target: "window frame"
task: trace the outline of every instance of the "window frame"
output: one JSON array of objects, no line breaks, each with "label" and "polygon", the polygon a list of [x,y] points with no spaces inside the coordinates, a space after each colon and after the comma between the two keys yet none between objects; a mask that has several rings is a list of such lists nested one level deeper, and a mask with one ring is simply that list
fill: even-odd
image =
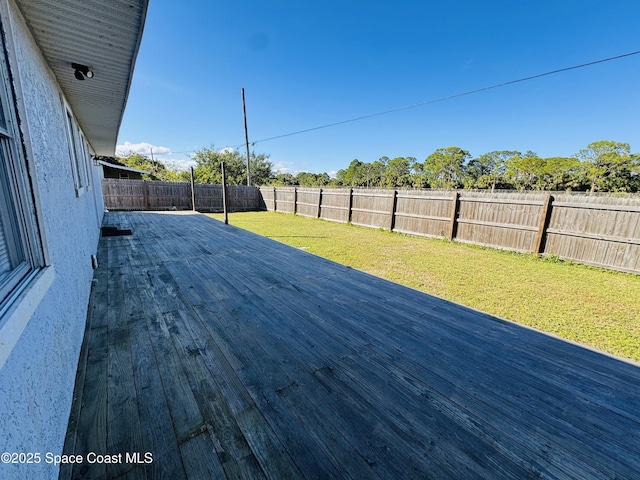
[{"label": "window frame", "polygon": [[12,24],[2,8],[0,21],[0,114],[5,123],[0,122],[0,180],[3,184],[2,213],[2,233],[6,242],[12,269],[0,275],[0,327],[4,325],[6,314],[14,307],[14,302],[24,291],[31,282],[46,265],[46,254],[43,240],[36,215],[35,201],[36,193],[27,163],[26,146],[19,122],[21,111],[16,91],[17,87],[13,80],[14,76],[11,66],[11,60],[15,60],[9,49],[14,47],[10,34]]},{"label": "window frame", "polygon": [[65,114],[65,119],[71,167],[76,197],[82,196],[86,192],[87,175],[85,165],[82,160],[78,143],[80,132],[78,131],[74,117],[69,106],[63,100],[63,107]]},{"label": "window frame", "polygon": [[82,131],[78,125],[79,138],[80,140],[80,147],[82,155],[85,173],[86,173],[86,190],[89,191],[93,190],[92,165],[92,159],[89,153],[89,147],[84,135]]}]

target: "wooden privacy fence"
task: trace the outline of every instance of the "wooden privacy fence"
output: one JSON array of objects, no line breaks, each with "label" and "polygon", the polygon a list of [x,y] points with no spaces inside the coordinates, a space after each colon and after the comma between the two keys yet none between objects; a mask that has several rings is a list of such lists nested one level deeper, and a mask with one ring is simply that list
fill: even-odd
[{"label": "wooden privacy fence", "polygon": [[274,211],[291,213],[372,228],[380,228],[402,233],[432,237],[442,237],[463,242],[522,252],[551,254],[580,263],[632,273],[640,274],[640,200],[636,198],[591,197],[564,194],[556,195],[548,194],[452,191],[298,188],[287,187],[260,187],[264,208]]},{"label": "wooden privacy fence", "polygon": [[[184,183],[114,179],[103,179],[102,185],[105,208],[112,210],[168,210],[172,209],[183,210],[193,209],[191,183]],[[227,186],[227,202],[229,211],[245,211],[258,210],[263,207],[259,191],[256,187],[242,186]],[[196,184],[194,189],[195,201],[195,209],[199,211],[219,212],[223,211],[222,185],[214,185]]]}]

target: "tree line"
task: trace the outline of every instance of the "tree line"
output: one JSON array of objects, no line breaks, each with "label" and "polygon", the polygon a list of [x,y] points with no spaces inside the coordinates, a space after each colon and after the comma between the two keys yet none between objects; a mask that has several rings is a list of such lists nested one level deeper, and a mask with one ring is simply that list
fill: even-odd
[{"label": "tree line", "polygon": [[529,190],[636,192],[640,191],[640,154],[631,153],[629,144],[605,140],[601,140],[590,144],[571,157],[557,157],[543,158],[530,151],[523,153],[516,151],[493,151],[473,158],[468,151],[456,146],[437,149],[422,162],[413,157],[383,157],[370,163],[353,160],[346,169],[339,170],[334,179],[329,179],[327,174],[278,174],[272,182],[279,185],[372,187],[385,188],[424,188],[506,189]]},{"label": "tree line", "polygon": [[[224,161],[227,185],[242,185],[247,183],[246,157],[236,150],[230,149],[217,150],[213,146],[202,148],[194,153],[190,158],[196,162],[194,169],[194,182],[201,184],[222,184],[222,173],[221,166]],[[191,182],[191,171],[182,169],[172,164],[155,160],[146,155],[138,153],[127,153],[114,158],[107,157],[102,159],[114,164],[147,171],[150,173],[143,175],[143,179],[174,182]],[[273,166],[267,154],[258,154],[250,152],[250,166],[252,185],[266,185],[274,179]]]},{"label": "tree line", "polygon": [[[275,172],[267,154],[250,153],[252,185],[322,187],[432,188],[501,189],[534,190],[544,191],[640,192],[640,154],[630,152],[630,144],[604,140],[589,144],[573,156],[542,158],[533,152],[495,151],[472,157],[468,151],[456,146],[437,149],[421,162],[414,157],[382,157],[371,163],[354,160],[344,169],[339,170],[333,179],[326,173],[301,172],[296,175]],[[196,183],[222,183],[220,165],[224,160],[228,184],[246,184],[246,158],[235,150],[216,151],[213,147],[198,150],[192,157],[195,162],[194,175]],[[178,171],[142,155],[136,154],[117,159],[123,165],[150,171],[149,179],[172,181],[190,181],[190,172]]]}]

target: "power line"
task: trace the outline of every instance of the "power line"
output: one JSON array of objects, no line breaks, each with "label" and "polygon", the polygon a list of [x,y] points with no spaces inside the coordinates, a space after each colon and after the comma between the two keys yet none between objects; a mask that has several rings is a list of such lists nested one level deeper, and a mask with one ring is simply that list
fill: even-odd
[{"label": "power line", "polygon": [[[306,129],[275,136],[251,142],[252,146],[256,144],[295,135],[340,125],[400,111],[440,102],[473,94],[514,84],[532,80],[547,76],[578,69],[627,57],[640,54],[640,50],[628,53],[594,61],[550,71],[534,75],[476,89],[421,102],[361,116],[328,124],[318,126]],[[237,148],[243,146],[243,143],[234,147]]]}]

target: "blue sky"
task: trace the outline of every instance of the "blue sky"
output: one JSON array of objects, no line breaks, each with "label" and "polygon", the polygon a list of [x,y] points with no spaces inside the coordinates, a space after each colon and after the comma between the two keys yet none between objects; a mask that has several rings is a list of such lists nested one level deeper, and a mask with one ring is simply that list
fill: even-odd
[{"label": "blue sky", "polygon": [[435,103],[268,141],[264,139],[445,97],[517,79],[640,50],[637,22],[640,17],[640,3],[636,0],[502,0],[394,1],[326,0],[322,2],[235,0],[177,2],[168,0],[151,0],[129,97],[118,140],[118,151],[148,151],[152,145],[155,158],[183,164],[195,150],[204,147],[236,147],[244,154],[244,136],[241,89],[245,89],[249,136],[253,151],[269,154],[276,170],[295,174],[301,171],[334,173],[356,159],[370,163],[381,157],[413,156],[421,161],[439,147],[458,146],[476,156],[495,150],[531,150],[544,157],[573,155],[592,141],[605,139],[629,143],[634,153],[640,151],[640,54],[634,56]]}]

